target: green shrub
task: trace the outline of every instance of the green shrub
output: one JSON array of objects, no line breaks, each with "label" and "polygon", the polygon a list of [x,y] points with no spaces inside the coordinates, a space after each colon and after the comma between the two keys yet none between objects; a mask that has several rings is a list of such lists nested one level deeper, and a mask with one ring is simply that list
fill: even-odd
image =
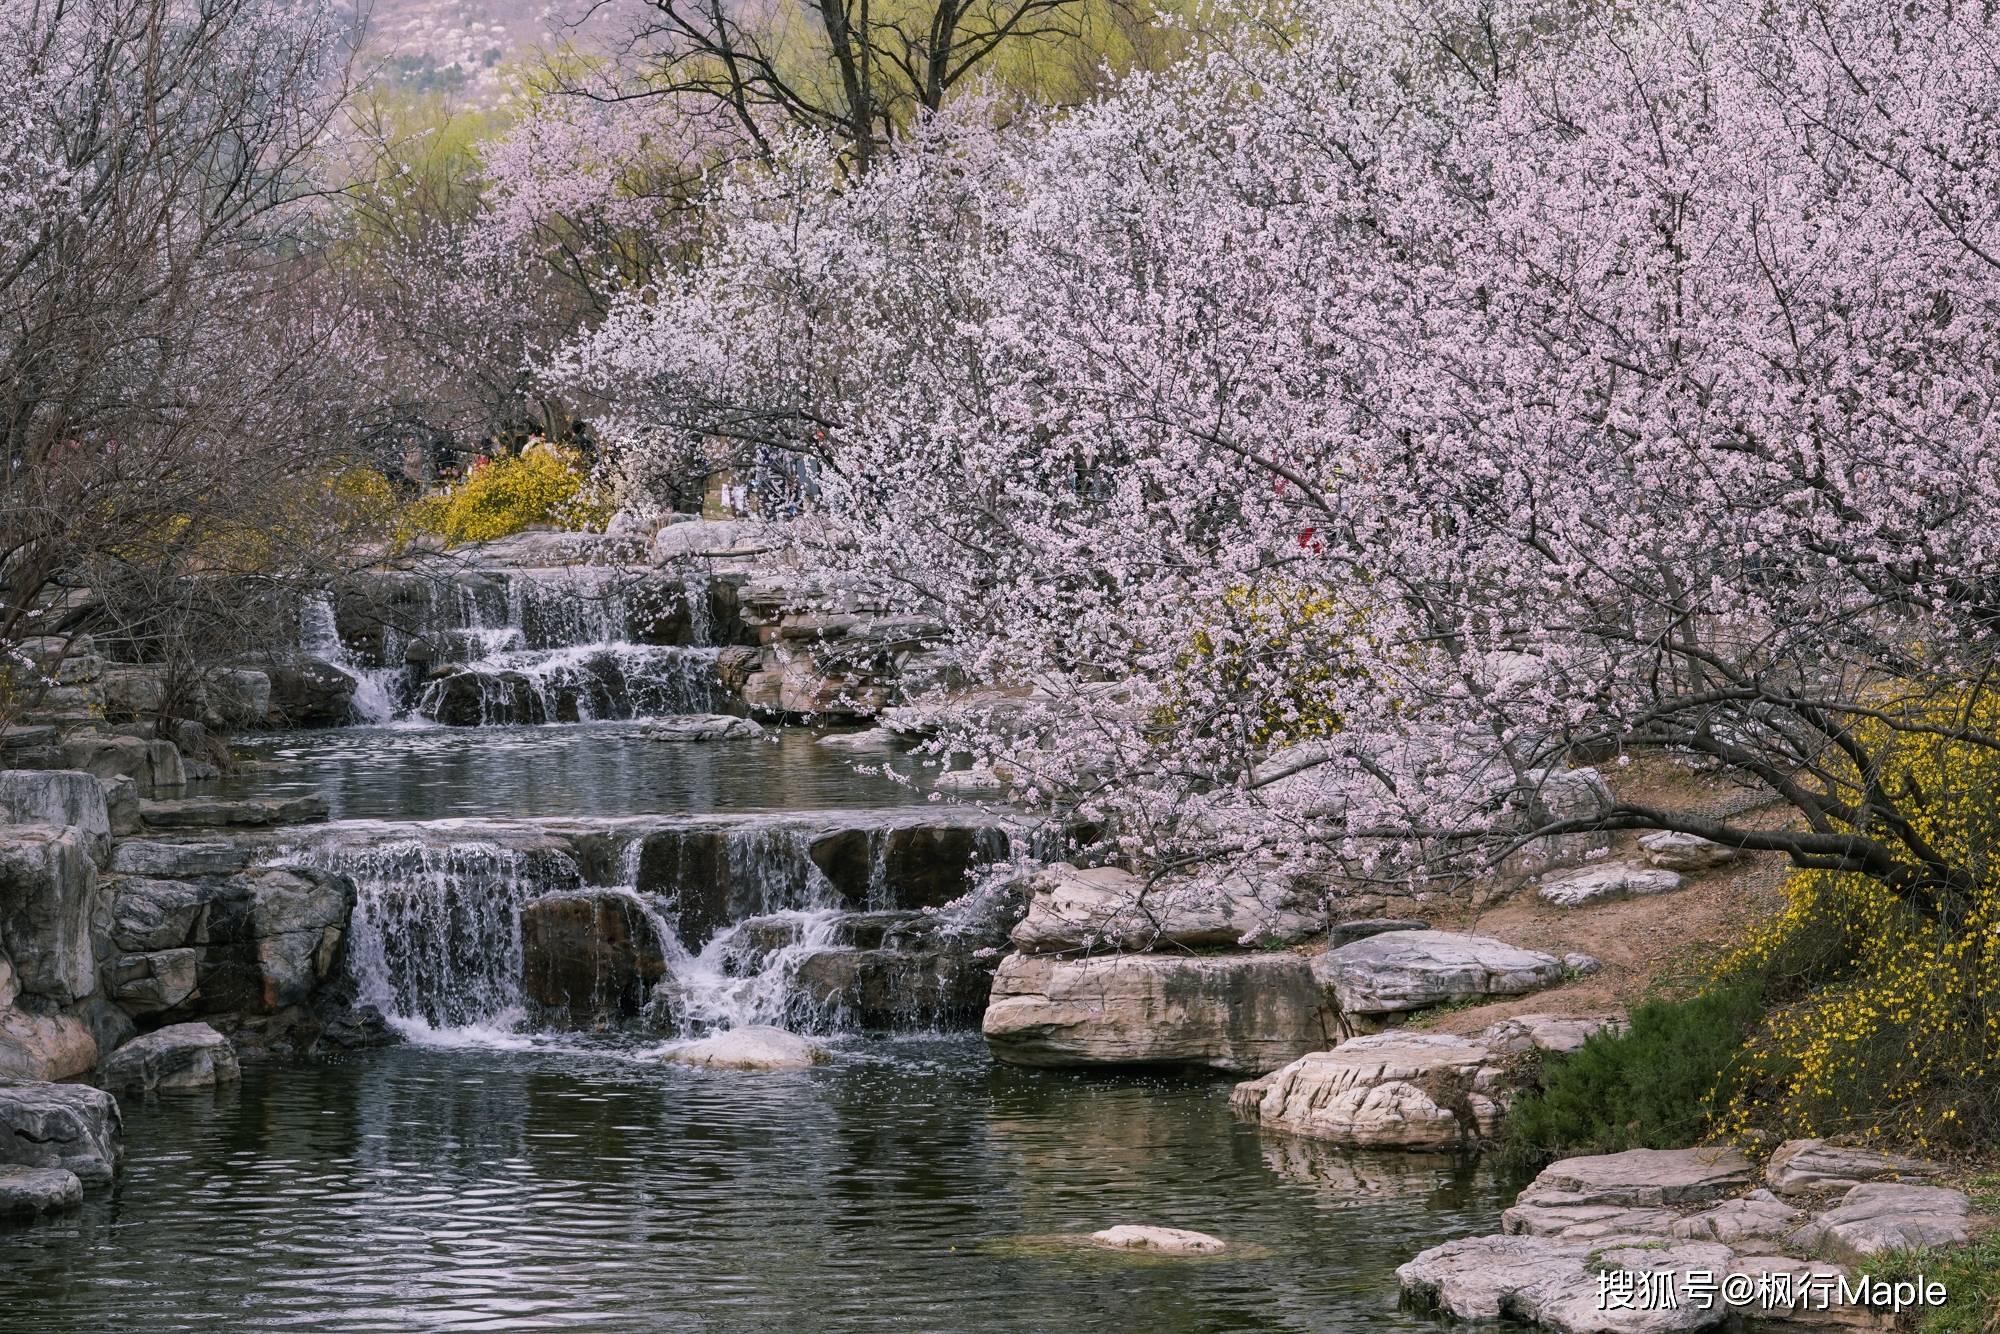
[{"label": "green shrub", "polygon": [[1728,1082],[1741,1046],[1763,1014],[1761,987],[1754,981],[1735,981],[1681,1001],[1648,1001],[1633,1009],[1627,1033],[1594,1037],[1575,1053],[1544,1063],[1539,1090],[1519,1098],[1510,1114],[1509,1156],[1523,1165],[1566,1154],[1613,1152],[1636,1147],[1681,1147],[1707,1137],[1717,1091]]}]

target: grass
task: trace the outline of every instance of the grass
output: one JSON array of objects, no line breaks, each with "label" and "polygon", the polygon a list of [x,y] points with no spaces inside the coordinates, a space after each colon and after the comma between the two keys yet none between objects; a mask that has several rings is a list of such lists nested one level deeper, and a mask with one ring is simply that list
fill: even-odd
[{"label": "grass", "polygon": [[[1953,1249],[1914,1249],[1891,1252],[1871,1259],[1861,1268],[1864,1275],[1889,1281],[1912,1281],[1919,1276],[1942,1283],[1948,1296],[1944,1305],[1925,1309],[1916,1320],[1917,1334],[1991,1334],[2000,1328],[2000,1223],[1995,1224],[1966,1246]],[[1963,1186],[1978,1211],[2000,1221],[2000,1173],[1974,1177]]]}]

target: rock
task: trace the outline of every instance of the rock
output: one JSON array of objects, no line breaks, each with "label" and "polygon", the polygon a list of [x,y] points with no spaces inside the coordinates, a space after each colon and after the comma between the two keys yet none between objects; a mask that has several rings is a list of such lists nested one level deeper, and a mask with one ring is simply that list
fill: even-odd
[{"label": "rock", "polygon": [[69,769],[88,773],[99,778],[132,777],[151,782],[152,763],[149,748],[151,743],[134,737],[97,734],[80,734],[65,742],[62,747],[65,762]]},{"label": "rock", "polygon": [[1792,1234],[1787,1248],[1808,1252],[1825,1251],[1837,1259],[1852,1263],[1892,1250],[1954,1246],[1969,1240],[1970,1201],[1962,1192],[1938,1187],[1884,1183],[1854,1185],[1835,1207]]},{"label": "rock", "polygon": [[230,799],[198,797],[140,802],[140,813],[145,824],[157,828],[212,827],[254,827],[325,821],[330,810],[326,799],[316,795],[273,799]]},{"label": "rock", "polygon": [[1602,1033],[1621,1033],[1628,1027],[1624,1015],[1575,1016],[1531,1014],[1500,1020],[1479,1035],[1479,1040],[1496,1054],[1518,1054],[1534,1051],[1566,1055],[1580,1049],[1588,1039]]},{"label": "rock", "polygon": [[1033,954],[1100,948],[1139,950],[1177,946],[1235,945],[1265,947],[1296,943],[1324,928],[1324,915],[1311,911],[1287,885],[1236,874],[1219,884],[1157,883],[1151,886],[1132,873],[1109,867],[1080,870],[1067,864],[1056,864],[1035,877],[1028,914],[1011,935],[1016,947]]},{"label": "rock", "polygon": [[137,953],[174,949],[189,944],[205,943],[205,933],[197,933],[206,907],[214,897],[213,886],[200,883],[133,876],[114,881],[112,941],[121,950]]},{"label": "rock", "polygon": [[201,689],[204,711],[202,721],[206,726],[220,730],[263,727],[269,725],[272,702],[272,682],[266,673],[251,669],[219,669],[210,672],[203,680]]},{"label": "rock", "polygon": [[651,557],[655,565],[692,557],[724,557],[759,554],[773,549],[779,540],[778,534],[768,525],[753,520],[698,520],[671,522],[660,528],[652,540]]},{"label": "rock", "polygon": [[1376,1015],[1421,1009],[1451,1001],[1480,997],[1524,994],[1562,981],[1564,965],[1552,956],[1483,937],[1427,930],[1383,933],[1327,951],[1312,962],[1313,974],[1334,993],[1343,1014]]},{"label": "rock", "polygon": [[1139,1225],[1119,1225],[1090,1234],[1090,1242],[1099,1248],[1178,1256],[1216,1254],[1226,1249],[1226,1244],[1218,1238],[1199,1232],[1175,1228]]},{"label": "rock", "polygon": [[690,714],[665,718],[648,724],[641,731],[648,740],[704,742],[724,739],[754,739],[766,736],[766,729],[752,719],[723,714]]},{"label": "rock", "polygon": [[22,825],[0,829],[0,947],[11,961],[16,986],[21,994],[61,1006],[90,995],[96,988],[96,960],[93,938],[109,919],[111,896],[74,828]]},{"label": "rock", "polygon": [[76,1007],[52,1013],[29,1012],[13,1006],[0,1006],[0,1078],[42,1081],[69,1079],[84,1074],[96,1064],[101,1049],[90,1027]]},{"label": "rock", "polygon": [[816,745],[830,749],[858,752],[892,752],[904,750],[910,743],[908,739],[885,727],[875,727],[863,730],[828,734],[817,739]]},{"label": "rock", "polygon": [[1741,1199],[1728,1201],[1704,1212],[1675,1219],[1667,1228],[1669,1235],[1689,1239],[1713,1241],[1735,1246],[1745,1242],[1781,1241],[1797,1229],[1803,1217],[1799,1211],[1784,1203],[1769,1191],[1758,1190]]},{"label": "rock", "polygon": [[[137,782],[128,777],[119,777],[112,779],[100,779],[104,793],[107,815],[113,836],[122,838],[138,832],[141,824],[140,805]],[[103,854],[100,848],[97,855],[101,858]]]},{"label": "rock", "polygon": [[659,932],[636,895],[613,890],[582,890],[545,896],[522,907],[520,918],[523,988],[528,997],[543,1007],[562,1012],[572,1023],[637,1015],[652,988],[668,971]]},{"label": "rock", "polygon": [[1538,892],[1543,900],[1558,907],[1574,907],[1655,895],[1681,889],[1685,883],[1684,877],[1672,871],[1618,864],[1568,872],[1545,881]]},{"label": "rock", "polygon": [[203,952],[195,948],[171,948],[116,956],[107,964],[106,977],[113,1000],[130,1015],[141,1017],[173,1010],[189,1002],[199,985]]},{"label": "rock", "polygon": [[0,1220],[22,1220],[63,1212],[81,1205],[83,1193],[82,1183],[76,1174],[64,1168],[39,1168],[8,1165],[0,1167]]},{"label": "rock", "polygon": [[703,1039],[672,1046],[661,1053],[666,1062],[707,1068],[752,1071],[798,1070],[825,1063],[830,1057],[822,1045],[775,1027],[748,1026],[725,1031]]},{"label": "rock", "polygon": [[165,674],[161,668],[144,666],[110,666],[103,671],[99,684],[103,695],[106,717],[116,720],[148,719],[160,712],[164,699]]},{"label": "rock", "polygon": [[1009,1063],[1033,1066],[1078,1066],[1148,1064],[1194,1065],[1257,1075],[1330,1045],[1335,1023],[1306,960],[1288,953],[1199,956],[1138,954],[1071,960],[1017,953],[1001,961],[982,1028],[994,1056]]},{"label": "rock", "polygon": [[63,1168],[87,1183],[111,1181],[122,1160],[122,1124],[116,1100],[109,1092],[81,1085],[0,1079],[0,1162],[35,1168]]},{"label": "rock", "polygon": [[275,725],[295,727],[332,727],[346,725],[355,718],[354,699],[360,683],[354,675],[323,659],[310,657],[272,667],[268,674],[270,721]]},{"label": "rock", "polygon": [[1606,1204],[1575,1203],[1558,1199],[1545,1203],[1526,1193],[1502,1214],[1502,1234],[1560,1238],[1572,1241],[1666,1235],[1679,1214],[1668,1208],[1637,1208]]},{"label": "rock", "polygon": [[1729,847],[1694,835],[1669,831],[1658,831],[1642,836],[1639,842],[1648,863],[1653,866],[1675,871],[1701,871],[1739,860],[1744,854],[1742,849]]},{"label": "rock", "polygon": [[1728,1195],[1755,1182],[1755,1167],[1734,1148],[1696,1148],[1661,1150],[1640,1148],[1613,1154],[1565,1159],[1546,1167],[1529,1189],[1546,1200],[1557,1193],[1573,1201],[1643,1207],[1699,1203]]},{"label": "rock", "polygon": [[229,1040],[205,1023],[193,1022],[169,1026],[125,1043],[105,1061],[104,1084],[113,1090],[143,1092],[209,1087],[241,1078],[236,1053]]},{"label": "rock", "polygon": [[932,785],[938,791],[967,794],[979,794],[998,793],[1004,789],[1004,781],[991,768],[975,767],[966,769],[945,771],[935,777]]},{"label": "rock", "polygon": [[1328,1051],[1306,1054],[1266,1080],[1255,1110],[1262,1126],[1355,1147],[1422,1149],[1454,1148],[1490,1139],[1498,1126],[1502,1109],[1480,1079],[1493,1055],[1481,1042],[1453,1035],[1388,1033],[1353,1038]]},{"label": "rock", "polygon": [[0,770],[0,816],[6,823],[66,826],[78,828],[94,857],[107,850],[112,830],[104,789],[95,776],[79,771],[57,770]]},{"label": "rock", "polygon": [[1429,929],[1430,923],[1420,919],[1398,919],[1377,918],[1352,920],[1333,924],[1329,930],[1328,949],[1335,949],[1352,942],[1391,932],[1424,931]]},{"label": "rock", "polygon": [[112,853],[111,870],[123,874],[164,878],[224,874],[247,867],[253,852],[247,845],[224,841],[192,842],[164,842],[130,839],[119,841]]},{"label": "rock", "polygon": [[1575,977],[1588,977],[1602,971],[1603,963],[1596,957],[1582,952],[1573,952],[1562,955],[1562,962],[1567,973]]},{"label": "rock", "polygon": [[[1703,1328],[1724,1322],[1730,1311],[1717,1299],[1705,1311],[1694,1301],[1687,1275],[1698,1272],[1720,1275],[1735,1257],[1725,1247],[1696,1243],[1593,1249],[1593,1242],[1519,1235],[1457,1240],[1424,1252],[1396,1272],[1404,1293],[1416,1304],[1465,1321],[1525,1321],[1573,1334],[1608,1334],[1612,1331],[1652,1334]],[[1672,1274],[1673,1303],[1623,1306],[1602,1301],[1598,1270]]]},{"label": "rock", "polygon": [[1772,1190],[1783,1196],[1796,1196],[1823,1190],[1845,1190],[1861,1183],[1891,1180],[1936,1178],[1943,1170],[1938,1164],[1861,1149],[1833,1145],[1818,1139],[1787,1141],[1774,1153],[1765,1170],[1765,1180]]}]

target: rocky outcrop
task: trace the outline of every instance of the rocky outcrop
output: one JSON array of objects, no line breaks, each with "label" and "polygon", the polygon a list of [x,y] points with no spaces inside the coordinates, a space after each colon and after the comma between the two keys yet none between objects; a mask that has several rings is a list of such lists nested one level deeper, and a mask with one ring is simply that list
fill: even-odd
[{"label": "rocky outcrop", "polygon": [[1027,953],[1055,953],[1105,949],[1139,951],[1177,947],[1240,946],[1254,948],[1293,944],[1325,929],[1325,916],[1306,896],[1280,880],[1238,874],[1218,883],[1149,883],[1129,872],[1111,867],[1084,869],[1058,863],[1037,876],[1027,916],[1011,935],[1016,947]]},{"label": "rocky outcrop", "polygon": [[1465,1320],[1517,1320],[1577,1334],[1705,1329],[1748,1320],[1888,1329],[1889,1316],[1842,1303],[1842,1283],[1854,1277],[1844,1266],[1897,1247],[1949,1245],[1966,1239],[1969,1205],[1962,1193],[1931,1187],[1876,1182],[1838,1188],[1821,1213],[1811,1214],[1755,1186],[1755,1166],[1731,1149],[1642,1150],[1566,1160],[1547,1168],[1503,1216],[1503,1235],[1453,1241],[1426,1251],[1397,1271],[1405,1294],[1419,1305]]},{"label": "rocky outcrop", "polygon": [[1258,1075],[1330,1044],[1335,1022],[1307,961],[1289,953],[1253,953],[1209,956],[1134,954],[1071,960],[1019,953],[1006,958],[997,972],[982,1028],[993,1054],[1002,1061],[1029,1066],[1185,1065]]},{"label": "rocky outcrop", "polygon": [[811,1040],[775,1027],[745,1026],[693,1041],[674,1045],[662,1050],[661,1059],[669,1063],[714,1069],[749,1071],[773,1071],[798,1070],[825,1063],[829,1058],[826,1048]]},{"label": "rocky outcrop", "polygon": [[1353,1038],[1330,1050],[1311,1053],[1273,1073],[1237,1087],[1231,1104],[1265,1128],[1361,1148],[1458,1149],[1494,1139],[1513,1096],[1524,1086],[1518,1058],[1531,1052],[1572,1051],[1592,1034],[1621,1027],[1618,1017],[1522,1016],[1500,1022],[1477,1036],[1395,1031]]},{"label": "rocky outcrop", "polygon": [[1574,907],[1613,902],[1671,892],[1682,888],[1687,882],[1675,871],[1623,864],[1612,864],[1568,872],[1547,878],[1540,887],[1539,896],[1546,902],[1559,907]]},{"label": "rocky outcrop", "polygon": [[0,770],[0,821],[12,824],[30,824],[72,828],[94,858],[102,860],[108,848],[112,830],[104,785],[96,776],[79,771],[50,770]]},{"label": "rocky outcrop", "polygon": [[552,1016],[570,1024],[587,1024],[638,1015],[653,987],[667,972],[664,944],[652,917],[635,894],[616,890],[582,890],[545,896],[524,906],[520,916],[523,993]]},{"label": "rocky outcrop", "polygon": [[0,1076],[41,1080],[70,1078],[86,1072],[99,1057],[93,1004],[98,998],[98,942],[108,926],[110,896],[87,849],[83,830],[43,825],[0,825]]},{"label": "rocky outcrop", "polygon": [[1562,981],[1564,964],[1553,956],[1512,946],[1491,938],[1430,930],[1385,932],[1328,951],[1313,961],[1313,973],[1336,997],[1342,1016],[1376,1017],[1475,998],[1526,994]]},{"label": "rocky outcrop", "polygon": [[210,1087],[240,1079],[240,1069],[235,1051],[228,1039],[205,1023],[194,1022],[169,1026],[131,1040],[118,1048],[104,1063],[103,1080],[106,1087],[121,1092],[154,1092]]},{"label": "rocky outcrop", "polygon": [[[113,1000],[127,1012],[148,1020],[208,1019],[261,1049],[310,1045],[330,1025],[340,1029],[349,1022],[343,963],[355,890],[348,877],[317,868],[269,866],[175,878],[132,875],[115,877],[104,973]],[[123,862],[162,869],[225,867],[238,859],[209,844],[184,845],[194,851],[177,861],[163,845],[124,844],[119,851],[142,850]]]},{"label": "rocky outcrop", "polygon": [[353,674],[321,658],[303,657],[274,665],[269,671],[269,724],[284,727],[332,727],[345,725],[355,720],[355,699],[360,683]]},{"label": "rocky outcrop", "polygon": [[81,1085],[0,1079],[0,1163],[32,1168],[59,1168],[73,1173],[85,1183],[110,1182],[122,1161],[122,1123],[116,1099],[106,1091]]}]

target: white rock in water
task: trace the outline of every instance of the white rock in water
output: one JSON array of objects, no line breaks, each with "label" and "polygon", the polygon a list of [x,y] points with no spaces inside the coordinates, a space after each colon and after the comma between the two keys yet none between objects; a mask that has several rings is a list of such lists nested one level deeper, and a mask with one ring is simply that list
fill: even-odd
[{"label": "white rock in water", "polygon": [[753,1071],[795,1070],[825,1063],[828,1059],[827,1050],[821,1045],[782,1029],[768,1026],[745,1026],[669,1048],[661,1054],[666,1062],[708,1068]]},{"label": "white rock in water", "polygon": [[862,731],[833,733],[818,738],[816,745],[830,749],[852,751],[892,751],[904,749],[909,743],[910,739],[886,727],[874,727]]},{"label": "white rock in water", "polygon": [[1625,864],[1618,864],[1567,873],[1547,880],[1540,889],[1540,898],[1556,906],[1571,907],[1649,896],[1679,890],[1686,882],[1677,872]]},{"label": "white rock in water", "polygon": [[1218,1238],[1195,1231],[1165,1227],[1133,1225],[1120,1225],[1093,1233],[1090,1237],[1091,1242],[1100,1248],[1136,1251],[1166,1255],[1196,1255],[1217,1253],[1225,1249],[1225,1243]]},{"label": "white rock in water", "polygon": [[679,741],[707,741],[721,739],[747,739],[764,737],[765,729],[754,720],[725,714],[691,714],[662,719],[647,725],[641,734],[650,740]]},{"label": "white rock in water", "polygon": [[973,768],[940,773],[935,780],[934,785],[940,791],[967,793],[999,792],[1003,786],[1001,778],[990,769]]}]

